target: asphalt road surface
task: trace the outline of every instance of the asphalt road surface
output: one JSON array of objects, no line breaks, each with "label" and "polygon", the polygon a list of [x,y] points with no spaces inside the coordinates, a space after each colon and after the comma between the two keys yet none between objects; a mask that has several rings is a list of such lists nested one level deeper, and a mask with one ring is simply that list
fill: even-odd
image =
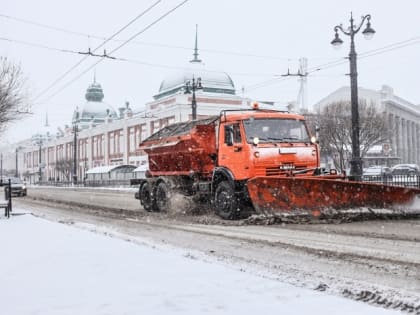
[{"label": "asphalt road surface", "polygon": [[104,228],[114,230],[116,235],[133,240],[141,238],[164,243],[190,250],[191,256],[200,259],[213,259],[237,269],[254,273],[298,286],[310,288],[330,294],[339,295],[384,307],[399,310],[413,314],[420,314],[420,220],[395,220],[357,222],[342,224],[290,224],[268,225],[242,225],[238,222],[225,221],[221,220],[211,213],[200,215],[192,215],[180,208],[173,214],[145,213],[134,198],[134,190],[94,190],[55,188],[28,189],[28,197],[14,199],[15,205],[27,209],[35,215],[66,224],[87,224],[97,232]]}]

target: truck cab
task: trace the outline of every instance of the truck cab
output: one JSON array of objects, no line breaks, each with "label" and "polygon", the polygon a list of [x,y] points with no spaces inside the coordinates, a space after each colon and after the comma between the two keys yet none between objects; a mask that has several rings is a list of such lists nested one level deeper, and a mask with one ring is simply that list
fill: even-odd
[{"label": "truck cab", "polygon": [[219,128],[218,166],[229,169],[236,180],[243,180],[258,176],[286,175],[291,172],[304,174],[312,171],[319,166],[319,151],[314,139],[310,137],[303,116],[275,111],[256,111],[241,113],[230,113],[222,118]]}]

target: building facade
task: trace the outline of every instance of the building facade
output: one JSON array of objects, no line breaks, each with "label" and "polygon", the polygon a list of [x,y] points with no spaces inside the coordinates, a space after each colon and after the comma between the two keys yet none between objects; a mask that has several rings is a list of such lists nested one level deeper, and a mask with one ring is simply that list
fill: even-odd
[{"label": "building facade", "polygon": [[191,81],[201,78],[202,89],[194,90],[197,107],[197,119],[220,114],[221,110],[243,108],[244,103],[249,103],[236,94],[234,83],[228,74],[222,72],[206,71],[205,66],[198,57],[197,45],[194,51],[194,57],[184,71],[174,75],[169,76],[163,80],[158,91],[153,97],[153,101],[146,104],[144,110],[137,112],[133,112],[128,103],[122,108],[115,111],[112,106],[104,102],[104,92],[100,84],[95,80],[88,88],[85,95],[86,102],[81,106],[75,109],[72,120],[72,127],[67,127],[63,132],[56,135],[37,135],[32,141],[26,141],[22,148],[22,159],[21,174],[29,181],[33,183],[40,181],[71,181],[75,163],[77,180],[84,179],[88,170],[100,166],[124,165],[124,164],[137,166],[144,162],[143,152],[138,149],[141,142],[149,136],[169,124],[192,120],[192,94],[185,94]]}]

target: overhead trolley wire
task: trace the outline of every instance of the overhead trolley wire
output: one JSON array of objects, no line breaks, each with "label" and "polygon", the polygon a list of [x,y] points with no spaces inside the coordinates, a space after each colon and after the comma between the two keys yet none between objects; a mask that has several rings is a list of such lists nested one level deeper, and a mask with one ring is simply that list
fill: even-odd
[{"label": "overhead trolley wire", "polygon": [[[37,22],[11,16],[3,14],[0,14],[0,17],[5,18],[23,23],[40,27],[77,36],[91,38],[101,40],[106,40],[106,37],[85,33],[70,30]],[[265,59],[288,60],[297,60],[297,58],[284,57],[266,55],[262,55],[250,53],[246,53],[235,51],[229,51],[216,49],[212,49],[200,48],[200,51],[219,54],[238,56],[260,58]],[[176,45],[171,45],[159,43],[154,43],[138,41],[132,41],[133,44],[156,47],[162,47],[174,49],[191,50],[191,47],[180,46]],[[121,42],[126,41],[123,39],[119,39],[113,38],[112,41]]]},{"label": "overhead trolley wire", "polygon": [[[140,31],[136,33],[120,45],[115,48],[108,53],[112,54],[120,49],[130,42],[132,40],[146,31],[156,24],[179,8],[187,2],[190,0],[185,0],[180,3],[162,15],[144,28]],[[76,81],[86,73],[89,71],[106,58],[102,57],[96,62],[90,66],[78,75],[68,82],[53,94],[43,101],[46,102],[58,94],[69,86]]]},{"label": "overhead trolley wire", "polygon": [[[104,40],[106,41],[96,48],[93,52],[102,47],[106,42],[113,41],[123,41],[123,40],[113,38],[136,20],[133,20],[122,29],[109,38],[102,37],[74,31],[49,25],[7,15],[0,13],[0,17],[45,28],[80,36],[89,37]],[[420,43],[420,35],[412,38],[358,54],[358,59],[362,59],[409,46]],[[344,57],[309,68],[307,73],[308,75],[315,72],[327,69],[347,63],[348,57]],[[292,58],[259,55],[211,49],[200,49],[203,51],[214,53],[227,54],[262,58],[269,59],[280,59],[295,60]],[[30,46],[68,53],[81,53],[72,50],[55,48],[43,45],[26,42],[3,37],[0,37],[0,40],[8,41]],[[149,63],[137,60],[123,58],[113,57],[117,60],[127,62],[145,65],[147,66],[156,67],[178,69],[186,69],[185,67],[181,67],[159,64]],[[246,88],[248,90],[253,90],[267,86],[281,81],[291,79],[288,77],[284,77],[280,78],[274,78],[251,85]],[[154,46],[190,50],[190,47],[175,46],[171,45],[133,41],[133,43]],[[265,76],[268,74],[259,74],[237,73],[235,75],[252,76]],[[88,55],[77,64],[78,65],[88,57]],[[63,76],[64,78],[70,71]],[[212,70],[207,70],[208,72],[212,72]],[[128,41],[125,39],[124,43]]]},{"label": "overhead trolley wire", "polygon": [[[151,10],[158,4],[163,0],[159,0],[155,2],[150,6],[143,11],[128,23],[112,35],[101,44],[94,49],[93,50],[94,53],[96,51],[105,45],[108,42],[123,31],[129,26],[132,24]],[[45,89],[37,95],[34,99],[34,101],[35,101],[45,94],[63,79],[89,57],[89,55],[86,55],[79,61],[71,67],[65,72],[55,80]]]},{"label": "overhead trolley wire", "polygon": [[52,47],[45,45],[35,43],[19,40],[4,37],[0,37],[1,42],[2,41],[5,41],[13,43],[22,44],[20,45],[30,46],[43,49],[60,52],[76,54],[79,54],[79,52],[71,50]]},{"label": "overhead trolley wire", "polygon": [[[66,53],[70,53],[79,55],[82,54],[89,54],[90,56],[101,57],[106,57],[114,60],[152,67],[169,69],[180,70],[191,70],[192,68],[170,65],[169,64],[153,63],[129,58],[109,56],[108,55],[96,55],[92,53],[87,52],[82,52],[54,47],[44,45],[36,43],[18,40],[12,39],[10,38],[0,37],[0,40],[6,41],[10,42],[42,49]],[[263,73],[255,73],[237,72],[233,72],[229,71],[229,73],[233,75],[244,76],[264,77],[275,74]],[[201,72],[216,73],[225,71],[227,70],[203,69],[202,68]]]}]

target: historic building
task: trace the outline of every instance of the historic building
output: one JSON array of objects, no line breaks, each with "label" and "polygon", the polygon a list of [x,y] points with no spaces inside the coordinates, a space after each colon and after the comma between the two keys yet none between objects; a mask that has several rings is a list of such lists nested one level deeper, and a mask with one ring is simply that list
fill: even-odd
[{"label": "historic building", "polygon": [[[420,164],[420,105],[413,104],[396,95],[391,87],[385,85],[378,91],[362,88],[358,89],[359,99],[363,99],[368,103],[372,103],[376,105],[379,112],[382,112],[389,125],[389,128],[393,131],[388,143],[384,143],[381,150],[376,149],[373,157],[378,161],[383,161],[387,160],[400,163],[411,163]],[[323,106],[333,102],[346,101],[350,101],[350,87],[342,87],[324,98],[313,107],[316,112]]]},{"label": "historic building", "polygon": [[[202,88],[194,90],[197,106],[197,118],[220,114],[222,109],[237,109],[243,107],[244,100],[236,94],[234,83],[227,73],[221,72],[207,71],[204,64],[198,57],[197,37],[193,57],[184,71],[164,78],[157,93],[153,96],[153,100],[145,105],[145,109],[139,112],[133,112],[128,103],[117,111],[110,105],[105,102],[104,92],[100,84],[94,79],[93,83],[89,86],[85,94],[86,102],[75,109],[72,120],[72,127],[68,127],[62,132],[53,137],[39,135],[22,149],[23,155],[22,172],[31,182],[46,181],[70,181],[72,176],[74,161],[76,161],[77,179],[83,179],[88,170],[100,166],[107,166],[128,164],[133,165],[139,165],[144,162],[144,157],[138,148],[141,141],[167,125],[173,123],[192,120],[192,93],[187,94],[192,82],[200,78]],[[76,159],[74,155],[74,144],[76,144]]]}]

